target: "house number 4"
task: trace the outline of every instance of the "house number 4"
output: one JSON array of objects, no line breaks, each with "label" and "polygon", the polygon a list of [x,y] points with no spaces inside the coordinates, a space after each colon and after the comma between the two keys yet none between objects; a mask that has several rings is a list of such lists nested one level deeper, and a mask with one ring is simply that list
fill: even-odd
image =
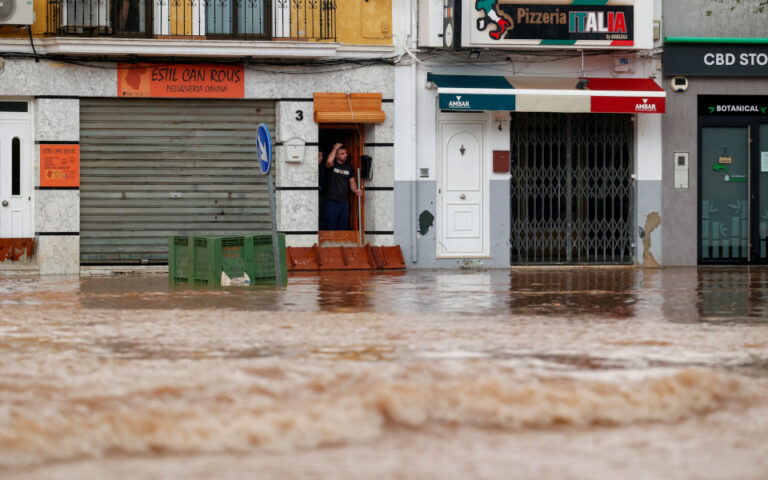
[{"label": "house number 4", "polygon": [[304,117],[303,112],[302,110],[297,110],[295,119],[298,121],[302,121]]}]

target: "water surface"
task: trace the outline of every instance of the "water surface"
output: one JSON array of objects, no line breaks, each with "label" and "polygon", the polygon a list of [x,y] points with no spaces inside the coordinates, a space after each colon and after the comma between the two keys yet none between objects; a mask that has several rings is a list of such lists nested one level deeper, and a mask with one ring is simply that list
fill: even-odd
[{"label": "water surface", "polygon": [[0,278],[0,476],[27,478],[509,478],[624,478],[768,478],[768,269],[742,268],[641,270],[630,268],[536,268],[485,272],[331,272],[290,276],[288,287],[193,289],[169,286],[165,276]]}]

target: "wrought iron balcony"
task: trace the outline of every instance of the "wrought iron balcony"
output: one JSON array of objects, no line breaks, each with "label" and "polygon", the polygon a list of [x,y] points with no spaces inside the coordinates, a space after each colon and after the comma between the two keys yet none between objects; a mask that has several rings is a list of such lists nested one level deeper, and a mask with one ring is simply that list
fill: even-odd
[{"label": "wrought iron balcony", "polygon": [[49,0],[47,8],[47,31],[49,35],[64,36],[98,36],[166,38],[248,39],[261,40],[336,40],[336,0]]}]

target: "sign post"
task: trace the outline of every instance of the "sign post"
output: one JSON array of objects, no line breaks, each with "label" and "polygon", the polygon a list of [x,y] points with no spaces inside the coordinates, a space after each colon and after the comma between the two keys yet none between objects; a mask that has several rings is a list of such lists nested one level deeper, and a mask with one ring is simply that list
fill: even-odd
[{"label": "sign post", "polygon": [[262,174],[268,175],[268,182],[270,209],[272,222],[272,239],[274,262],[275,278],[277,285],[282,285],[282,273],[280,260],[279,241],[277,232],[274,187],[273,183],[274,179],[271,167],[273,154],[272,149],[272,144],[269,130],[266,124],[260,123],[257,129],[257,153],[260,170]]}]

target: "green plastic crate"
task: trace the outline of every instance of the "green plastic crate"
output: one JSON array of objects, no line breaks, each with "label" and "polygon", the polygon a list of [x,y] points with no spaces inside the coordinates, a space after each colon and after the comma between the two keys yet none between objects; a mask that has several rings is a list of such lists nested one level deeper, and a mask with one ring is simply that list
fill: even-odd
[{"label": "green plastic crate", "polygon": [[[180,284],[216,286],[220,285],[222,270],[231,278],[241,277],[247,272],[252,284],[276,281],[275,277],[271,235],[257,235],[253,236],[169,236],[169,276],[172,283]],[[283,285],[287,283],[287,270],[284,234],[278,234],[278,244],[280,253]]]},{"label": "green plastic crate", "polygon": [[171,236],[169,239],[169,277],[172,282],[181,284],[192,283],[194,278],[194,260],[193,251],[189,244],[192,237],[186,236]]}]

